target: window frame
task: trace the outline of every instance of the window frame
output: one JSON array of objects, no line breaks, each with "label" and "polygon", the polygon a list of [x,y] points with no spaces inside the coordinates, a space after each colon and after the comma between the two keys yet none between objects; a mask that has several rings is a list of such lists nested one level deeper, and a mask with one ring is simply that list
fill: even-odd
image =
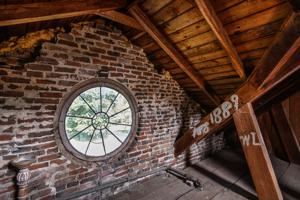
[{"label": "window frame", "polygon": [[[118,82],[110,79],[104,78],[93,78],[75,85],[65,96],[62,100],[60,105],[58,109],[59,109],[58,123],[58,131],[62,144],[67,151],[72,155],[81,160],[86,161],[93,161],[91,162],[99,161],[103,161],[108,159],[117,157],[121,151],[124,152],[128,149],[136,135],[138,124],[138,117],[137,104],[135,99],[132,93],[125,86]],[[65,122],[68,109],[76,98],[78,96],[83,92],[95,87],[107,87],[117,91],[125,97],[129,104],[132,114],[132,124],[131,129],[127,137],[123,143],[119,147],[113,151],[103,156],[96,156],[98,157],[93,156],[85,155],[74,148],[67,137],[67,134],[65,128]]]}]

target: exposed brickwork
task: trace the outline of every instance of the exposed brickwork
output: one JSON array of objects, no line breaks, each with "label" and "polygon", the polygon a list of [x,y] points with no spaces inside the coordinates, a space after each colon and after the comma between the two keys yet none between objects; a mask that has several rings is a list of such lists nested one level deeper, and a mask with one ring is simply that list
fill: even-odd
[{"label": "exposed brickwork", "polygon": [[[174,165],[184,166],[187,156],[191,162],[202,158],[210,152],[221,148],[224,144],[222,135],[210,138],[192,147],[187,155],[182,155],[176,161],[173,156],[173,144],[180,131],[192,125],[199,116],[200,106],[191,100],[174,80],[167,80],[161,75],[155,72],[153,65],[148,61],[142,49],[133,45],[118,31],[108,27],[94,28],[87,26],[75,26],[69,34],[58,34],[56,43],[44,43],[40,52],[40,56],[33,62],[22,65],[13,60],[2,63],[0,71],[0,148],[0,199],[10,199],[14,197],[16,190],[13,180],[16,172],[8,166],[10,160],[23,155],[34,157],[37,161],[31,166],[32,176],[28,189],[29,197],[33,199],[51,199],[55,197],[61,197],[77,191],[87,189],[105,182],[124,177],[132,176],[164,166]],[[62,97],[76,84],[84,80],[99,76],[108,77],[120,82],[130,89],[137,100],[138,105],[139,125],[136,139],[127,152],[123,153],[121,158],[117,161],[104,162],[85,167],[75,159],[70,159],[56,142],[54,127],[55,112]],[[110,189],[110,193],[115,192]]]}]

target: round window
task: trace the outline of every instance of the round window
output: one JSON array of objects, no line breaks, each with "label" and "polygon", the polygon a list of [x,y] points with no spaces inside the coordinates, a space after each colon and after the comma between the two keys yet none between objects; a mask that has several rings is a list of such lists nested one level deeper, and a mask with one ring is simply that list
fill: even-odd
[{"label": "round window", "polygon": [[131,141],[136,131],[137,125],[136,108],[136,104],[134,99],[130,92],[122,85],[114,81],[106,79],[94,79],[83,83],[76,87],[74,92],[67,97],[62,109],[59,120],[59,128],[62,141],[65,146],[72,154],[81,159],[92,161],[103,160],[111,157],[125,148]]}]

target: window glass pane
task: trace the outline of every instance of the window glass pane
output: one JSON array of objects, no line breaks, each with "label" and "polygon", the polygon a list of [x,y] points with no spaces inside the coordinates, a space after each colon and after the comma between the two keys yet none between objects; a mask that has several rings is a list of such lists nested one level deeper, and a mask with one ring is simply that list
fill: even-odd
[{"label": "window glass pane", "polygon": [[116,104],[116,102],[114,102],[114,100],[117,95],[119,96],[117,91],[114,90],[106,87],[101,87],[102,101],[102,112],[107,112],[107,111],[110,106],[110,109],[114,108]]},{"label": "window glass pane", "polygon": [[94,128],[90,127],[88,128],[77,135],[71,139],[69,137],[71,145],[78,151],[83,154],[85,154],[87,147],[94,131]]},{"label": "window glass pane", "polygon": [[102,135],[103,133],[104,142],[106,150],[106,152],[107,154],[113,151],[119,147],[122,143],[108,131],[107,130],[103,130]]},{"label": "window glass pane", "polygon": [[131,129],[131,126],[118,125],[112,124],[108,124],[107,128],[117,137],[123,142],[124,142],[127,137],[128,136]]},{"label": "window glass pane", "polygon": [[114,103],[110,109],[107,114],[110,116],[111,116],[127,108],[129,108],[129,104],[125,97],[121,94],[119,94]]},{"label": "window glass pane", "polygon": [[93,138],[91,141],[89,148],[87,152],[87,155],[90,156],[103,156],[105,155],[104,146],[103,148],[103,143],[101,135],[100,130],[96,130]]},{"label": "window glass pane", "polygon": [[83,100],[79,95],[72,103],[68,110],[67,115],[68,116],[76,116],[87,117],[91,117],[95,114],[94,113],[89,107]]},{"label": "window glass pane", "polygon": [[87,119],[75,117],[66,117],[65,126],[66,131],[67,135],[67,138],[70,138],[74,136],[74,135],[87,128],[91,125],[91,119]]},{"label": "window glass pane", "polygon": [[124,124],[131,125],[132,123],[132,113],[130,109],[128,109],[110,118],[109,122],[112,123]]},{"label": "window glass pane", "polygon": [[96,88],[92,88],[80,94],[82,97],[95,113],[100,112],[100,88],[98,87],[94,87]]}]

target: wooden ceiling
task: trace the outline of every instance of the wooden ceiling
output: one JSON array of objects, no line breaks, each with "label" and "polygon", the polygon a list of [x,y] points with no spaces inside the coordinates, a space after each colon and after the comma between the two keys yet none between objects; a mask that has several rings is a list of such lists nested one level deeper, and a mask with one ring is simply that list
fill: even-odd
[{"label": "wooden ceiling", "polygon": [[[187,62],[197,76],[202,78],[212,94],[216,94],[220,100],[231,94],[245,81],[245,77],[238,73],[239,66],[248,77],[271,43],[274,39],[275,34],[279,32],[283,22],[292,11],[290,2],[283,0],[198,0],[146,0],[139,3],[141,9],[165,38]],[[147,54],[149,59],[159,68],[169,71],[175,80],[194,98],[202,105],[209,110],[213,109],[216,105],[190,76],[166,52],[146,31],[141,30],[139,25],[134,28],[117,23],[116,24],[133,43],[143,48]],[[4,27],[0,27],[0,34],[1,40],[5,39],[13,35],[21,35],[27,32],[34,31],[45,28],[57,26],[64,26],[74,22],[96,19],[100,16],[90,15],[83,15],[83,16],[17,25]],[[19,4],[32,3],[34,0],[0,0],[0,4],[4,5],[8,4]],[[200,10],[199,8],[203,2],[209,3],[213,11],[204,9]],[[130,16],[125,8],[119,11]],[[45,2],[45,0],[39,1],[35,0],[34,2]],[[217,22],[213,20],[212,15],[216,18]]]}]

